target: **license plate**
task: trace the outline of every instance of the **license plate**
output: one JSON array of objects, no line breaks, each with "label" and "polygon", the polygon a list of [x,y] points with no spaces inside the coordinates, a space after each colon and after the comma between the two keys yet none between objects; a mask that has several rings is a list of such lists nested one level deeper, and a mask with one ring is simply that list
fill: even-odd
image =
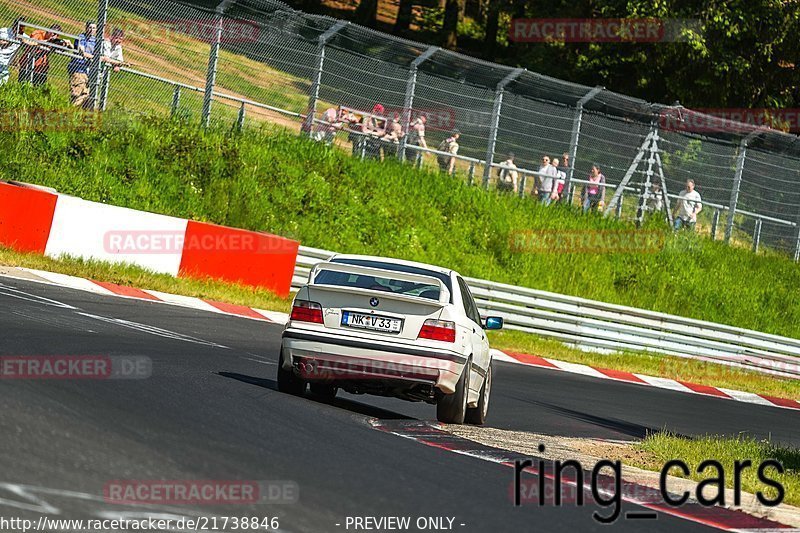
[{"label": "license plate", "polygon": [[400,333],[402,325],[402,319],[344,311],[342,315],[341,325],[350,327],[366,329],[390,333]]}]

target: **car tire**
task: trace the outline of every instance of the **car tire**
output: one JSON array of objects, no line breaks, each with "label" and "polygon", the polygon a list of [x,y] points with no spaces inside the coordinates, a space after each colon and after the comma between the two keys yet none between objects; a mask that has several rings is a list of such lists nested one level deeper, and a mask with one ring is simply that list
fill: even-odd
[{"label": "car tire", "polygon": [[278,361],[277,381],[278,389],[280,392],[299,396],[304,394],[306,387],[306,382],[294,374],[293,370],[285,370],[283,367],[284,359],[282,351]]},{"label": "car tire", "polygon": [[471,362],[468,360],[460,378],[456,385],[455,392],[444,396],[437,402],[437,421],[450,424],[463,424],[466,417],[468,396],[468,381],[470,373]]},{"label": "car tire", "polygon": [[333,400],[337,393],[338,389],[336,386],[324,383],[310,383],[309,387],[311,394],[325,400]]},{"label": "car tire", "polygon": [[468,408],[466,413],[465,420],[468,424],[481,425],[485,423],[487,415],[492,383],[492,368],[490,363],[487,369],[486,377],[482,386],[477,406],[474,408]]}]

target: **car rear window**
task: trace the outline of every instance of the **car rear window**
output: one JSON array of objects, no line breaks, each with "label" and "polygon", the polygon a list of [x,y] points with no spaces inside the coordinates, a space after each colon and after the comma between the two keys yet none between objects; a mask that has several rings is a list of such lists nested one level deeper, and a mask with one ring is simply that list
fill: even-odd
[{"label": "car rear window", "polygon": [[368,289],[420,297],[438,301],[440,294],[440,290],[438,285],[415,283],[386,277],[347,273],[323,270],[316,275],[314,283],[318,284]]},{"label": "car rear window", "polygon": [[[335,258],[331,262],[336,263],[367,267],[428,276],[436,278],[442,281],[449,291],[451,304],[453,302],[451,281],[449,275],[434,271],[418,267],[371,260],[340,258]],[[412,294],[438,300],[439,296],[439,288],[431,285],[427,285],[428,289],[424,290],[421,289],[422,285],[405,282],[401,282],[397,280],[391,280],[394,284],[406,283],[410,286],[415,284],[415,288],[410,287],[399,291],[392,290],[392,292],[399,292],[403,294]],[[435,290],[436,294],[433,298],[430,293],[425,294],[425,290]],[[376,279],[375,277],[359,275],[355,277],[362,277]],[[412,292],[400,292],[403,290],[408,290]],[[334,274],[329,271],[324,274]],[[419,294],[415,294],[414,291],[419,291]],[[320,282],[318,276],[316,282]],[[384,283],[381,285],[389,285]]]}]

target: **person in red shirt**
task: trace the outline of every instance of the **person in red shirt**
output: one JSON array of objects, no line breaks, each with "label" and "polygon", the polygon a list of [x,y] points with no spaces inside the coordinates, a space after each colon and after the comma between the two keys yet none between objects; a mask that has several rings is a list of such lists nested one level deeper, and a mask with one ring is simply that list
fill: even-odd
[{"label": "person in red shirt", "polygon": [[20,83],[30,82],[35,86],[46,84],[49,68],[49,55],[53,49],[42,43],[50,43],[65,47],[72,48],[71,44],[57,35],[62,29],[60,25],[55,25],[47,30],[35,30],[28,36],[21,36],[26,46],[19,62],[20,68],[18,79]]}]

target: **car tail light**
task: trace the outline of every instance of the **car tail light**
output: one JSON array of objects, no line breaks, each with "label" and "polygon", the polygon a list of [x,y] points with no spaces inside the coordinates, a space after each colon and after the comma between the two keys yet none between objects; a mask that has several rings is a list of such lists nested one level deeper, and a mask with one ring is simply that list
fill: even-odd
[{"label": "car tail light", "polygon": [[447,342],[455,342],[456,334],[455,323],[451,321],[444,321],[431,319],[427,319],[424,323],[420,331],[418,338],[435,340]]},{"label": "car tail light", "polygon": [[295,300],[291,311],[290,320],[297,321],[317,323],[322,324],[323,320],[322,308],[319,303],[305,300]]}]

